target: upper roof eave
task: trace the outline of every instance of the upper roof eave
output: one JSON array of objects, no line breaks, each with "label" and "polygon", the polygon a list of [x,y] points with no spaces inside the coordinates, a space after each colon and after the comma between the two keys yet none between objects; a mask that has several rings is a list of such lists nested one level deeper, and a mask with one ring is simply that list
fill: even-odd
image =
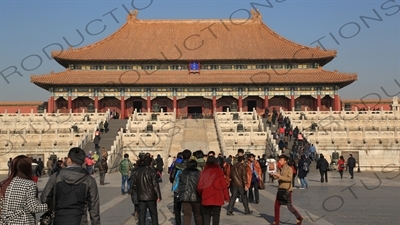
[{"label": "upper roof eave", "polygon": [[[189,27],[183,27],[189,24],[195,26],[202,24],[210,24],[223,23],[220,21],[225,21],[224,25],[217,26],[222,33],[226,28],[223,26],[230,26],[231,20],[141,20],[137,19],[137,13],[131,13],[128,17],[127,22],[115,32],[109,36],[95,43],[76,49],[71,48],[67,50],[59,51],[53,51],[52,56],[55,60],[64,66],[71,62],[84,61],[94,61],[127,60],[131,61],[144,60],[165,60],[160,50],[157,46],[162,46],[166,51],[168,46],[173,46],[180,43],[179,37],[177,38],[171,37],[169,41],[164,36],[170,37],[170,35],[164,35],[174,29],[180,31],[182,38],[187,37],[194,33],[199,32],[200,27],[193,28],[193,31],[187,31]],[[241,30],[235,30],[233,26],[229,27],[231,36],[221,35],[221,39],[226,38],[219,42],[214,40],[215,46],[210,47],[219,46],[219,51],[217,48],[203,49],[198,50],[194,57],[190,57],[192,53],[182,54],[181,60],[185,61],[195,58],[199,60],[247,60],[252,59],[257,60],[288,59],[292,58],[321,60],[327,63],[336,57],[336,50],[323,50],[318,47],[313,48],[298,44],[284,38],[273,31],[261,21],[261,14],[252,10],[252,18],[245,20],[237,20],[245,23],[241,25]],[[135,41],[151,41],[147,44],[139,43],[138,46],[148,46],[153,43],[156,47],[152,48],[148,47],[145,50],[134,47]],[[278,43],[277,48],[284,46],[280,51],[275,49],[268,48],[268,42]],[[141,38],[150,36],[156,34],[164,38]],[[235,46],[237,49],[230,49],[231,44],[238,44],[243,46]],[[279,54],[286,57],[270,57],[268,54],[275,56]],[[145,29],[140,26],[144,26],[150,29]],[[111,46],[118,47],[114,50]],[[302,56],[296,56],[300,52]],[[214,37],[209,36],[211,41]],[[122,52],[117,50],[122,50],[127,52]],[[131,41],[126,42],[127,38]],[[134,30],[138,32],[129,32]],[[123,56],[119,58],[116,56]]]}]

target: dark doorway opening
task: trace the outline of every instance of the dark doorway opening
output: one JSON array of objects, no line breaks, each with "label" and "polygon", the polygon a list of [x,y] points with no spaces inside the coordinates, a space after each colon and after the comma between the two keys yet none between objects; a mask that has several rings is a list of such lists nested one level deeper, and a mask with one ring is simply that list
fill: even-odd
[{"label": "dark doorway opening", "polygon": [[258,103],[254,100],[248,100],[247,103],[247,110],[248,112],[252,112],[253,110],[254,107],[256,110],[257,104]]},{"label": "dark doorway opening", "polygon": [[162,106],[160,108],[160,113],[162,108],[162,112],[167,112],[167,107],[166,106]]},{"label": "dark doorway opening", "polygon": [[200,106],[190,106],[186,107],[188,108],[188,118],[201,118],[203,117],[202,112],[202,107]]},{"label": "dark doorway opening", "polygon": [[223,112],[227,112],[229,108],[229,112],[230,110],[230,106],[222,106],[222,110]]},{"label": "dark doorway opening", "polygon": [[142,110],[142,101],[133,101],[133,107],[135,111],[135,108],[137,112],[141,112]]}]

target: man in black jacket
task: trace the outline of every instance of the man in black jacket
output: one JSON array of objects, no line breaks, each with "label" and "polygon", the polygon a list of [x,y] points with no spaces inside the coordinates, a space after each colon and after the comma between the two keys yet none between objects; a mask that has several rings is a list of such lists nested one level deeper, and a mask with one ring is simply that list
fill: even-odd
[{"label": "man in black jacket", "polygon": [[[47,203],[51,209],[52,208],[53,198],[56,197],[56,201],[55,210],[56,214],[54,224],[61,225],[69,225],[74,224],[87,225],[88,223],[87,212],[89,212],[91,224],[94,225],[100,225],[99,195],[96,180],[87,173],[86,169],[82,168],[86,155],[84,151],[81,148],[75,147],[68,152],[67,167],[52,175],[42,192],[41,199],[41,203]],[[53,189],[56,185],[56,196],[53,196]]]},{"label": "man in black jacket", "polygon": [[329,166],[329,164],[327,160],[325,159],[323,154],[320,154],[320,159],[318,160],[316,169],[319,169],[320,171],[321,179],[321,183],[323,183],[324,181],[324,174],[325,176],[325,182],[329,182],[328,181],[327,173]]},{"label": "man in black jacket", "polygon": [[349,168],[349,172],[351,176],[351,179],[353,179],[354,174],[353,170],[354,172],[354,168],[356,165],[356,161],[354,157],[353,157],[351,153],[350,156],[347,161],[347,165]]},{"label": "man in black jacket", "polygon": [[146,217],[147,209],[149,209],[152,222],[153,225],[158,225],[158,219],[157,204],[161,199],[161,193],[158,180],[158,176],[154,168],[151,167],[152,161],[152,157],[145,156],[143,159],[143,166],[137,171],[133,177],[132,185],[134,189],[137,194],[137,198],[139,205],[139,225],[146,225]]}]

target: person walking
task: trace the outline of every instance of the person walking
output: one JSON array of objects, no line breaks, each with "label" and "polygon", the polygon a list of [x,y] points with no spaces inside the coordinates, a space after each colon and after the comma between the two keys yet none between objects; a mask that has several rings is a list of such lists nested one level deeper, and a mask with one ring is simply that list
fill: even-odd
[{"label": "person walking", "polygon": [[[328,182],[328,178],[327,173],[329,166],[329,164],[327,160],[325,159],[323,154],[320,154],[320,157],[317,163],[317,165],[316,169],[319,169],[321,177],[321,183],[326,182]],[[325,180],[324,178],[325,175]]]},{"label": "person walking", "polygon": [[202,225],[203,222],[201,212],[201,199],[197,192],[197,187],[199,179],[200,172],[197,168],[197,164],[196,160],[191,160],[187,162],[187,168],[183,170],[183,171],[179,180],[178,191],[179,198],[181,202],[183,210],[183,225],[190,225],[192,218],[192,213],[194,216],[194,220],[196,225]]},{"label": "person walking", "polygon": [[44,163],[40,157],[37,162],[39,168],[38,172],[40,173],[38,173],[39,177],[41,177],[44,170]]},{"label": "person walking", "polygon": [[89,175],[90,173],[90,175],[93,174],[93,166],[94,162],[91,155],[89,154],[85,159],[86,169]]},{"label": "person walking", "polygon": [[99,171],[100,185],[105,185],[105,176],[108,171],[108,168],[107,157],[103,157],[103,155],[100,160],[97,164],[99,166],[97,166]]},{"label": "person walking", "polygon": [[353,157],[351,153],[350,156],[347,161],[347,165],[349,169],[349,172],[351,176],[351,179],[353,179],[354,175],[354,168],[356,165],[356,161],[354,157]]},{"label": "person walking", "polygon": [[212,225],[220,225],[220,220],[221,206],[224,205],[224,201],[229,202],[229,197],[228,188],[224,176],[223,172],[220,167],[217,159],[213,156],[209,156],[207,159],[205,168],[200,174],[199,183],[198,181],[197,190],[201,198],[201,203],[203,207],[203,225],[210,225],[212,220]]},{"label": "person walking", "polygon": [[12,162],[12,158],[9,158],[9,161],[7,162],[8,172],[8,176],[9,176],[11,172]]},{"label": "person walking", "polygon": [[[54,198],[55,198],[56,205],[54,206],[55,210],[55,217],[54,224],[60,225],[83,224],[88,224],[89,219],[88,216],[89,213],[91,225],[100,225],[100,205],[98,189],[95,179],[87,173],[87,172],[82,166],[86,157],[84,150],[78,147],[75,147],[70,149],[68,154],[67,167],[52,175],[44,188],[40,199],[42,203],[46,203],[51,206]],[[56,196],[53,196],[53,190],[56,186]]]},{"label": "person walking", "polygon": [[298,163],[298,176],[300,180],[301,185],[300,189],[303,189],[308,188],[308,183],[306,179],[306,177],[309,171],[309,168],[304,156],[303,154],[301,157],[301,158]]},{"label": "person walking", "polygon": [[[296,225],[302,225],[303,219],[303,218],[300,214],[294,207],[292,204],[292,192],[293,188],[292,183],[292,176],[293,172],[291,167],[287,165],[288,159],[289,158],[285,155],[280,155],[279,158],[279,164],[281,167],[280,171],[276,173],[271,173],[271,175],[275,177],[274,178],[278,180],[279,185],[278,187],[278,192],[280,191],[279,190],[286,190],[288,194],[288,200],[286,204],[288,209],[291,213],[295,215],[296,219]],[[275,200],[274,209],[274,221],[271,225],[279,225],[280,223],[280,207],[282,204],[278,199],[278,194],[277,195]]]},{"label": "person walking", "polygon": [[35,213],[39,213],[47,211],[49,205],[38,202],[38,190],[36,185],[32,179],[32,172],[31,159],[28,157],[23,155],[19,155],[12,160],[10,173],[7,179],[0,182],[0,202],[1,206],[0,219],[0,224],[13,225],[19,224],[28,225],[36,225]]},{"label": "person walking", "polygon": [[[130,193],[130,188],[131,182],[129,182],[129,179],[131,171],[133,168],[133,166],[130,160],[129,161],[129,156],[128,154],[124,154],[124,159],[120,162],[119,167],[119,172],[120,172],[122,177],[121,188],[121,194],[124,195],[127,193],[131,194]],[[127,184],[127,189],[125,189],[125,184]],[[128,191],[125,191],[126,190]]]},{"label": "person walking", "polygon": [[52,158],[48,158],[48,161],[46,162],[47,172],[48,176],[50,177],[52,173],[51,173],[53,169],[53,160],[50,159]]},{"label": "person walking", "polygon": [[101,139],[100,135],[96,135],[94,138],[93,142],[95,146],[95,152],[98,152],[100,148],[99,144]]},{"label": "person walking", "polygon": [[261,158],[260,157],[259,162],[262,172],[262,182],[265,183],[266,183],[266,175],[267,167],[266,154],[263,154]]},{"label": "person walking", "polygon": [[346,167],[345,165],[345,161],[343,156],[340,156],[338,162],[338,171],[340,175],[341,180],[343,177],[343,172]]},{"label": "person walking", "polygon": [[259,202],[259,182],[262,182],[262,171],[259,163],[256,159],[255,161],[255,155],[250,153],[247,165],[248,166],[247,171],[247,179],[249,182],[247,183],[248,187],[249,197],[249,201],[258,204]]},{"label": "person walking", "polygon": [[139,225],[146,225],[146,214],[148,209],[151,217],[152,225],[159,225],[158,221],[157,202],[160,202],[162,198],[158,180],[158,176],[156,172],[152,167],[152,159],[146,155],[143,159],[143,167],[139,168],[137,172],[134,174],[132,183],[137,197],[139,208]]},{"label": "person walking", "polygon": [[163,160],[159,154],[158,154],[155,160],[156,164],[156,169],[159,173],[160,179],[162,178],[162,175],[164,164]]},{"label": "person walking", "polygon": [[133,187],[134,187],[133,183],[135,174],[136,174],[140,167],[141,168],[143,165],[143,161],[142,159],[138,159],[136,163],[133,165],[133,169],[131,171],[130,181],[131,183],[131,200],[134,205],[134,216],[135,220],[138,220],[139,218],[139,203],[137,198],[137,194]]},{"label": "person walking", "polygon": [[169,179],[172,184],[172,190],[174,193],[173,208],[175,219],[175,224],[177,225],[181,225],[182,223],[181,213],[182,209],[182,205],[180,200],[179,197],[178,191],[180,176],[183,170],[187,168],[187,163],[190,159],[192,153],[190,150],[186,149],[179,153],[177,155],[177,159],[174,164]]},{"label": "person walking", "polygon": [[230,187],[231,195],[228,207],[227,208],[227,213],[225,213],[229,216],[233,215],[233,209],[237,198],[240,194],[245,211],[244,214],[252,214],[252,211],[250,211],[246,194],[246,192],[248,189],[248,185],[246,169],[245,161],[243,156],[239,156],[238,159],[238,163],[237,163],[231,167],[230,176],[231,181],[230,182]]}]

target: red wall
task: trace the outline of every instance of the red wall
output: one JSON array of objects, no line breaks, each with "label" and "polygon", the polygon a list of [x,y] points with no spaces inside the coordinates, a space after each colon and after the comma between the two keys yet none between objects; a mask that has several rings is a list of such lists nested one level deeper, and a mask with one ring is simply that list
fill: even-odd
[{"label": "red wall", "polygon": [[0,113],[4,113],[7,108],[7,110],[8,113],[14,113],[18,112],[18,109],[20,109],[20,112],[23,113],[31,113],[31,109],[33,109],[33,112],[36,113],[37,113],[37,106],[0,106]]}]

